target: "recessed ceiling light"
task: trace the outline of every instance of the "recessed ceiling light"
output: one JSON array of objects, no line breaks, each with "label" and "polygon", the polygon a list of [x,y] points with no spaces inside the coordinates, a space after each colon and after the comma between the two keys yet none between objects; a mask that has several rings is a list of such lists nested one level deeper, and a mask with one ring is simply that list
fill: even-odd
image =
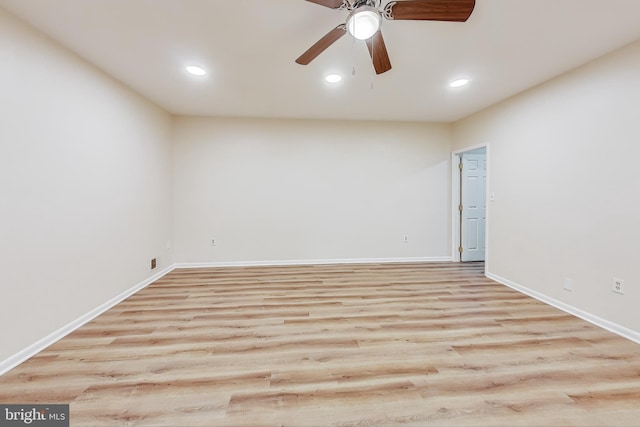
[{"label": "recessed ceiling light", "polygon": [[203,76],[207,74],[207,71],[203,68],[198,66],[192,65],[190,65],[186,67],[187,72],[188,72],[193,75],[198,76]]},{"label": "recessed ceiling light", "polygon": [[342,76],[338,74],[330,74],[325,77],[325,81],[329,83],[339,83],[341,80],[342,82]]},{"label": "recessed ceiling light", "polygon": [[469,79],[463,78],[452,81],[450,84],[450,87],[455,88],[461,87],[466,85],[469,83]]}]

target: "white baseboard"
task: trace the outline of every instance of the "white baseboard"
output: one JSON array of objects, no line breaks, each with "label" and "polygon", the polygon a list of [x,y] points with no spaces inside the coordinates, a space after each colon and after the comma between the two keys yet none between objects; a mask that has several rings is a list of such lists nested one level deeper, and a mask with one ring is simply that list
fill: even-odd
[{"label": "white baseboard", "polygon": [[48,347],[137,292],[177,268],[203,268],[216,267],[271,266],[306,265],[373,263],[401,263],[424,262],[450,262],[452,257],[414,257],[412,258],[376,258],[354,259],[330,259],[308,260],[280,260],[258,261],[221,262],[201,263],[183,263],[170,266],[120,294],[96,308],[15,354],[0,363],[0,375],[2,375]]},{"label": "white baseboard", "polygon": [[495,281],[534,298],[538,300],[584,320],[595,325],[625,338],[640,344],[640,333],[582,310],[521,285],[492,273],[486,272],[487,277]]},{"label": "white baseboard", "polygon": [[391,263],[409,263],[432,262],[450,262],[453,260],[448,255],[441,257],[418,257],[396,258],[360,258],[338,259],[285,260],[244,261],[229,261],[213,262],[191,263],[179,263],[175,264],[175,268],[204,268],[227,267],[244,267],[267,266],[285,266],[308,265],[345,264]]},{"label": "white baseboard", "polygon": [[2,375],[61,339],[119,303],[175,269],[174,264],[157,273],[142,282],[127,290],[75,320],[29,346],[0,363],[0,375]]}]

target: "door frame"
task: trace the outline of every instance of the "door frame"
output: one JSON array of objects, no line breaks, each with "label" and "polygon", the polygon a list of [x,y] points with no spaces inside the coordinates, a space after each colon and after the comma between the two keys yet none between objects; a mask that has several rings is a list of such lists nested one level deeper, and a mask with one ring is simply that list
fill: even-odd
[{"label": "door frame", "polygon": [[490,143],[480,144],[453,151],[451,157],[451,250],[453,262],[461,262],[461,256],[459,251],[460,239],[460,217],[459,206],[461,201],[460,196],[461,181],[460,180],[460,172],[458,165],[464,153],[476,150],[482,148],[486,149],[487,166],[486,175],[486,213],[485,236],[485,273],[487,270],[490,252],[489,228],[490,220]]}]

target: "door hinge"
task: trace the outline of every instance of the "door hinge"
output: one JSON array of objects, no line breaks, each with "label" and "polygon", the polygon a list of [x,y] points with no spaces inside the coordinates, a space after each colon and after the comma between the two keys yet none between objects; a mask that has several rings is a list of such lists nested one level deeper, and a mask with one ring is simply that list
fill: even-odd
[{"label": "door hinge", "polygon": [[460,212],[463,212],[463,206],[461,203],[458,208]]},{"label": "door hinge", "polygon": [[463,247],[459,247],[458,250],[461,255],[463,252]]},{"label": "door hinge", "polygon": [[463,163],[461,162],[460,161],[459,165],[458,165],[460,170],[463,170]]}]

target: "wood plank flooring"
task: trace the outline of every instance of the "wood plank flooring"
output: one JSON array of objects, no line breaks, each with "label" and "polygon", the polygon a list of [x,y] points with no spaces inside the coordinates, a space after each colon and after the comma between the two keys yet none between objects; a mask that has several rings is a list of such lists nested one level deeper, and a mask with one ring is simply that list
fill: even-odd
[{"label": "wood plank flooring", "polygon": [[0,378],[0,403],[69,403],[72,426],[283,426],[366,426],[371,425],[454,426],[640,426],[640,346],[484,278],[482,264],[418,263],[175,270]]}]

